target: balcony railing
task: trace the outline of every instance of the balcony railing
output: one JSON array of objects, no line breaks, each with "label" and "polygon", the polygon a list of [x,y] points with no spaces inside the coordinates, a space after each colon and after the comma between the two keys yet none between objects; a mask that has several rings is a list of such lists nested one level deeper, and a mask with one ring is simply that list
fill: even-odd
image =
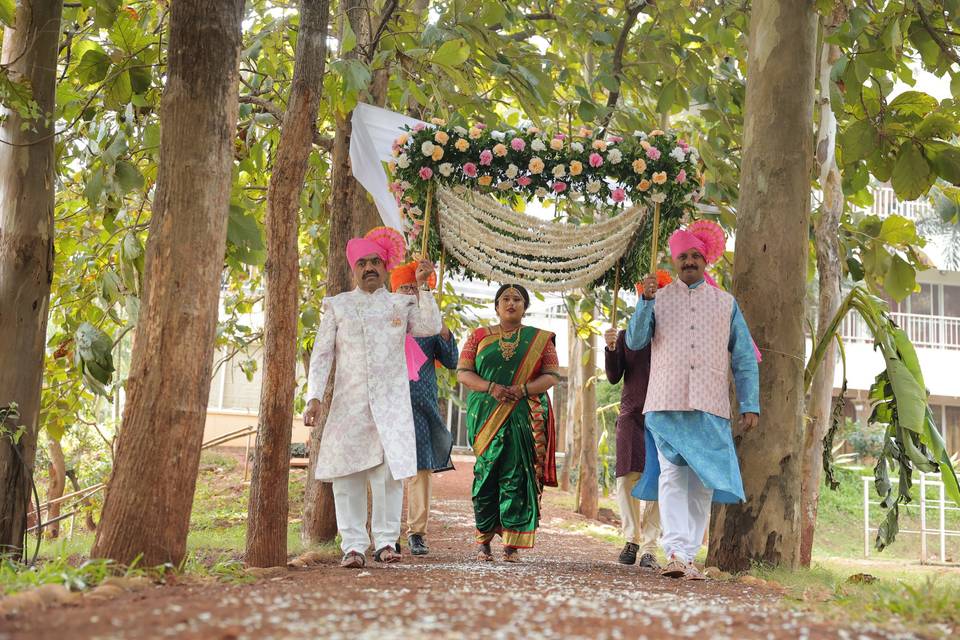
[{"label": "balcony railing", "polygon": [[[915,346],[924,348],[960,350],[960,318],[940,316],[900,313],[896,312],[890,314],[893,319],[906,333]],[[855,342],[872,342],[873,338],[861,316],[854,312],[846,315],[841,326],[841,334],[844,340]]]},{"label": "balcony railing", "polygon": [[921,219],[930,217],[933,213],[932,208],[927,200],[902,201],[897,198],[894,189],[884,186],[870,188],[875,202],[864,211],[884,218],[892,214],[897,214],[915,222]]}]

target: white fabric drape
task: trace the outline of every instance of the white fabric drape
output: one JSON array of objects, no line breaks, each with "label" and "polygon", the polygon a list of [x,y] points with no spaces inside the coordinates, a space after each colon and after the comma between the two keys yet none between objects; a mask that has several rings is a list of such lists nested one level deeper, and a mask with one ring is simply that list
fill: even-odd
[{"label": "white fabric drape", "polygon": [[351,121],[352,129],[350,148],[350,160],[353,175],[364,187],[374,200],[384,225],[402,231],[402,221],[395,197],[389,190],[387,175],[382,163],[392,160],[391,150],[393,142],[404,130],[404,126],[412,127],[418,124],[432,125],[396,112],[359,102],[354,109]]}]

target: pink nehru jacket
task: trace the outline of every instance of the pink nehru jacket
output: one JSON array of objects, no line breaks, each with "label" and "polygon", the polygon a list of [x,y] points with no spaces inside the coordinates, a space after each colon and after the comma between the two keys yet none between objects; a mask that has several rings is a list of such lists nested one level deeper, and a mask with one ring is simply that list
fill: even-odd
[{"label": "pink nehru jacket", "polygon": [[643,413],[658,411],[703,411],[726,419],[730,418],[729,390],[730,370],[730,355],[728,348],[730,329],[730,320],[734,302],[732,296],[717,288],[702,285],[691,290],[679,279],[656,292],[656,328],[651,345],[651,370],[658,373],[650,379]]},{"label": "pink nehru jacket", "polygon": [[346,253],[349,265],[352,269],[358,260],[366,255],[377,254],[385,263],[388,256],[388,248],[381,244],[366,238],[354,238],[348,241],[346,248]]}]

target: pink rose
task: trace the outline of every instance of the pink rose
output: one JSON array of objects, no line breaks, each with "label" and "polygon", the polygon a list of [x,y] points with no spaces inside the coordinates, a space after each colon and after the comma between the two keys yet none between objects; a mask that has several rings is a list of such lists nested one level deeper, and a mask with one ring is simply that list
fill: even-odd
[{"label": "pink rose", "polygon": [[553,191],[558,194],[563,193],[567,188],[567,183],[560,181],[556,181],[553,185]]},{"label": "pink rose", "polygon": [[626,193],[624,189],[619,186],[611,191],[611,197],[613,201],[618,203],[625,201]]},{"label": "pink rose", "polygon": [[418,123],[413,127],[413,131],[417,132],[421,131],[425,128],[425,124],[423,123]]},{"label": "pink rose", "polygon": [[600,167],[603,163],[603,159],[601,155],[595,152],[590,154],[589,158],[589,162],[590,166],[596,168]]},{"label": "pink rose", "polygon": [[612,143],[618,143],[622,142],[623,138],[619,136],[611,136],[608,140]]},{"label": "pink rose", "polygon": [[487,125],[486,125],[483,123],[476,123],[474,126],[479,129],[485,129]]},{"label": "pink rose", "polygon": [[561,133],[558,133],[553,136],[555,139],[559,139],[562,140],[566,138],[566,135]]},{"label": "pink rose", "polygon": [[511,147],[514,151],[521,152],[525,149],[526,144],[524,140],[520,138],[514,137],[510,143]]},{"label": "pink rose", "polygon": [[688,152],[689,148],[689,143],[682,139],[677,140],[677,145],[682,148],[684,152]]},{"label": "pink rose", "polygon": [[661,152],[655,146],[651,146],[645,150],[646,156],[650,159],[656,161],[661,157]]},{"label": "pink rose", "polygon": [[473,178],[477,176],[477,167],[473,162],[468,162],[463,165],[463,173],[469,177]]},{"label": "pink rose", "polygon": [[525,187],[531,184],[532,180],[529,176],[522,176],[517,179],[517,183],[521,186]]},{"label": "pink rose", "polygon": [[486,149],[480,152],[479,161],[480,165],[486,166],[491,164],[493,157],[493,153],[489,150]]},{"label": "pink rose", "polygon": [[419,171],[419,177],[424,180],[428,180],[432,177],[433,173],[432,169],[429,167],[422,167]]},{"label": "pink rose", "polygon": [[676,182],[680,184],[686,182],[687,176],[685,170],[686,169],[681,169],[678,173],[675,179]]}]

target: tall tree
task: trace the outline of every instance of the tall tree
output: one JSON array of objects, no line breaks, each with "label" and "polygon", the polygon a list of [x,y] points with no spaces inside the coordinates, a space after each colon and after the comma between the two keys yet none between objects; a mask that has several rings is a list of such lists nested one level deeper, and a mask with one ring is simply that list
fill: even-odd
[{"label": "tall tree", "polygon": [[[583,355],[580,360],[569,365],[581,367],[580,386],[582,390],[581,408],[582,414],[580,446],[579,474],[576,511],[589,518],[597,519],[599,503],[598,466],[597,398],[596,389],[597,363],[596,335],[591,329],[588,336],[582,340]],[[592,305],[592,315],[597,318],[598,310],[595,301]],[[595,300],[590,292],[583,292],[588,300]]]},{"label": "tall tree", "polygon": [[167,82],[163,97],[159,171],[147,252],[143,301],[127,386],[127,399],[115,461],[92,554],[128,564],[139,557],[142,564],[180,563],[184,557],[209,392],[226,235],[238,107],[239,57],[244,0],[175,0],[171,3]]},{"label": "tall tree", "polygon": [[[336,131],[332,152],[332,175],[326,295],[331,296],[351,289],[354,285],[345,253],[346,241],[381,223],[379,214],[363,188],[355,179],[350,168],[349,153],[352,109],[358,97],[363,96],[366,101],[383,106],[386,96],[386,69],[369,75],[365,66],[372,63],[387,25],[397,7],[397,2],[388,2],[380,14],[375,13],[370,0],[345,0],[340,6],[345,18],[341,29],[354,35],[353,41],[341,49],[341,60],[366,79],[358,86],[354,86],[352,102],[348,95],[340,97],[350,110],[336,114]],[[304,511],[301,535],[304,540],[314,543],[333,540],[337,530],[331,484],[318,482],[312,475],[330,401],[328,393],[316,427],[312,430],[310,442],[310,462],[304,497]],[[328,386],[332,388],[333,375]]]},{"label": "tall tree", "polygon": [[267,194],[266,232],[267,246],[264,342],[263,353],[264,368],[261,389],[257,445],[251,480],[247,524],[246,563],[254,567],[285,565],[287,552],[288,489],[289,461],[296,376],[298,324],[299,267],[298,236],[300,198],[315,130],[325,68],[327,27],[329,20],[329,0],[301,0],[299,29],[291,89]]},{"label": "tall tree", "polygon": [[[818,280],[817,340],[824,340],[824,332],[841,305],[841,263],[839,233],[844,204],[840,171],[836,160],[837,146],[837,121],[830,96],[835,84],[831,77],[831,70],[840,56],[840,48],[825,39],[841,23],[839,10],[833,18],[821,18],[823,38],[819,60],[818,100],[819,114],[815,159],[822,196],[820,211],[813,221]],[[835,368],[836,346],[831,343],[815,376],[808,394],[803,452],[801,488],[801,534],[800,565],[809,566],[811,562],[817,511],[821,487],[823,444],[831,419]]]},{"label": "tall tree", "polygon": [[9,108],[0,122],[0,305],[0,363],[0,408],[16,402],[20,418],[7,424],[0,423],[0,533],[0,554],[20,552],[23,538],[38,435],[38,420],[49,302],[53,268],[55,158],[54,153],[54,109],[58,43],[63,2],[56,0],[23,0],[17,3],[14,26],[5,29],[0,64],[10,79],[23,79],[31,88],[36,107],[34,118]]},{"label": "tall tree", "polygon": [[745,570],[755,561],[792,567],[797,565],[800,539],[799,511],[803,400],[804,336],[803,318],[808,241],[809,205],[817,21],[813,4],[802,0],[758,0],[752,4],[749,43],[750,67],[747,80],[743,157],[737,227],[734,292],[764,357],[760,367],[761,425],[749,432],[734,431],[739,447],[746,499],[745,505],[724,505],[714,510],[708,562],[729,570]]}]

